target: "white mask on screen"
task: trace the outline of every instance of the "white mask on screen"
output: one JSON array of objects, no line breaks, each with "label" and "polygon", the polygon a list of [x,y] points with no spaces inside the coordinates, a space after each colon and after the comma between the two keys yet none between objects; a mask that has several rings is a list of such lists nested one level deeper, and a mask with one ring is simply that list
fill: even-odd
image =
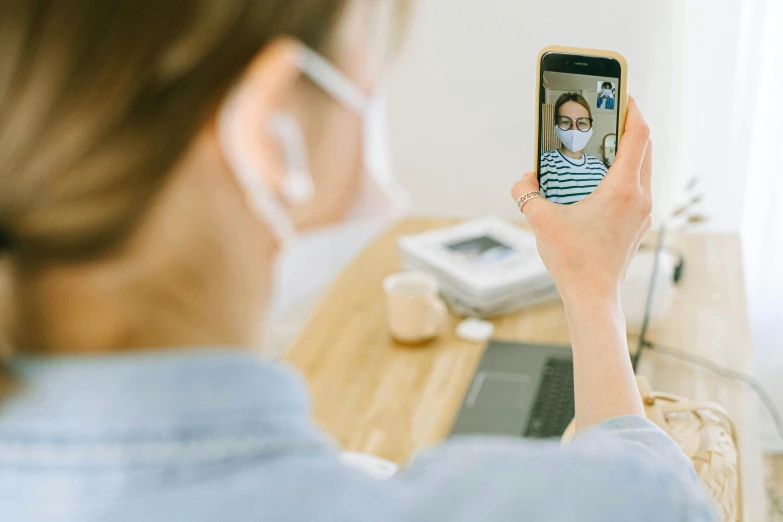
[{"label": "white mask on screen", "polygon": [[[409,197],[394,181],[391,170],[383,90],[369,97],[342,73],[317,53],[303,46],[300,67],[303,73],[327,93],[362,118],[364,175],[360,192],[344,221],[303,232],[297,230],[275,191],[265,183],[256,163],[236,145],[242,141],[234,138],[239,131],[238,118],[233,118],[229,106],[220,113],[219,123],[222,146],[235,176],[244,190],[251,209],[259,219],[269,226],[282,246],[275,268],[274,295],[271,301],[270,315],[279,314],[324,287],[367,242],[391,223],[405,214],[409,205]],[[286,114],[278,114],[272,119],[270,130],[281,141],[288,171],[282,185],[282,196],[290,204],[305,205],[316,196],[310,171],[304,135],[298,120]]]},{"label": "white mask on screen", "polygon": [[611,97],[612,95],[612,91],[609,89],[603,89],[603,95],[607,97]]},{"label": "white mask on screen", "polygon": [[576,129],[572,129],[567,131],[562,130],[559,126],[555,126],[556,134],[565,147],[572,152],[576,153],[582,151],[587,145],[593,134],[593,129],[588,130],[587,132],[583,132]]}]

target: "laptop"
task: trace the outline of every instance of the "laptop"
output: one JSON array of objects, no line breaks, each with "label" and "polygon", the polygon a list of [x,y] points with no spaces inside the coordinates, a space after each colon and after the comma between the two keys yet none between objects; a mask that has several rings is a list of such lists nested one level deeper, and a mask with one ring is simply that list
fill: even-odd
[{"label": "laptop", "polygon": [[567,346],[539,345],[491,340],[469,388],[450,434],[493,434],[537,438],[559,438],[574,417],[573,368],[571,348]]}]

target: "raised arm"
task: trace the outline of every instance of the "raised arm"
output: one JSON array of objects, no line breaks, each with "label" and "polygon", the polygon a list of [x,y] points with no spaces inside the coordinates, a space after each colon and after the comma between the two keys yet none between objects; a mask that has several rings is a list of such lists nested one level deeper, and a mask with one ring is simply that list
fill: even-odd
[{"label": "raised arm", "polygon": [[[652,148],[649,129],[634,100],[630,99],[625,133],[619,146],[615,162],[592,195],[573,205],[560,205],[538,198],[525,203],[523,210],[536,236],[539,252],[555,282],[565,305],[573,350],[576,417],[577,430],[582,430],[613,417],[629,414],[643,415],[643,409],[633,373],[628,351],[625,320],[620,303],[620,286],[643,237],[651,225],[651,194]],[[534,173],[527,173],[511,190],[515,200],[525,193],[539,189]]]}]

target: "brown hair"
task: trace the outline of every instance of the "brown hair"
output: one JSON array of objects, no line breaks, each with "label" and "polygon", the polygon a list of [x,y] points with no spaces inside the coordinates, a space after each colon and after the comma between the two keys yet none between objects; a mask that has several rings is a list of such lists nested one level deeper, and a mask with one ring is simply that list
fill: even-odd
[{"label": "brown hair", "polygon": [[[258,52],[276,38],[290,36],[328,55],[331,34],[351,0],[82,0],[65,2],[56,0],[1,0],[0,5],[0,211],[0,323],[9,320],[3,306],[11,306],[12,278],[24,272],[26,278],[45,265],[99,258],[121,247],[141,222],[177,162]],[[3,385],[2,357],[13,342],[2,337],[8,333],[0,324],[0,389]],[[402,12],[408,4],[403,0],[396,4]]]},{"label": "brown hair", "polygon": [[0,4],[0,178],[0,236],[6,250],[26,264],[87,257],[103,253],[120,243],[140,220],[171,168],[216,109],[222,98],[260,49],[276,38],[288,34],[315,48],[323,47],[347,0],[168,0],[147,2],[138,0],[82,0],[71,2],[52,0],[3,0]]},{"label": "brown hair", "polygon": [[555,119],[559,116],[560,109],[565,103],[573,101],[583,106],[588,112],[590,118],[592,119],[592,112],[589,104],[585,98],[581,95],[577,93],[573,92],[569,92],[561,95],[556,102],[554,110]]}]

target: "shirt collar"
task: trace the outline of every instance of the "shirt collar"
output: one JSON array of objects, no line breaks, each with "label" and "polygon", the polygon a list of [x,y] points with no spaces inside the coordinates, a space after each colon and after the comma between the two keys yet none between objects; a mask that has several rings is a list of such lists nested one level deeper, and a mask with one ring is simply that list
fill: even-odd
[{"label": "shirt collar", "polygon": [[582,158],[578,161],[568,157],[565,155],[558,149],[557,151],[564,160],[573,165],[577,166],[581,166],[585,164],[586,164],[586,155],[583,151],[582,156]]}]

